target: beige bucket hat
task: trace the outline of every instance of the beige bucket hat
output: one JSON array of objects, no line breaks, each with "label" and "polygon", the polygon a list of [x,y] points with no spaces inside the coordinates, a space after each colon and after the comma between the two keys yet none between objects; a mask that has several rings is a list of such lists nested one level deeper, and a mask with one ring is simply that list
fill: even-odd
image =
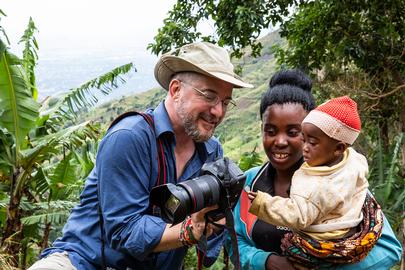
[{"label": "beige bucket hat", "polygon": [[234,72],[234,67],[231,62],[228,52],[223,48],[217,46],[211,43],[205,42],[198,42],[185,45],[179,48],[162,55],[156,65],[154,71],[155,78],[164,89],[168,90],[170,81],[173,75],[180,72],[194,72],[212,77],[231,83],[237,88],[252,88],[253,85],[245,82],[237,75]]}]

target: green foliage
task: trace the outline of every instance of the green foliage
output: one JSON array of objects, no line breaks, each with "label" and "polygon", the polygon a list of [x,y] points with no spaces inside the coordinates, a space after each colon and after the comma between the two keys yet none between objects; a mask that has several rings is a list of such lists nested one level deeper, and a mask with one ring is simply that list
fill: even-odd
[{"label": "green foliage", "polygon": [[[272,1],[260,0],[237,1],[233,0],[225,0],[217,1],[211,0],[203,1],[187,0],[185,1],[178,1],[173,7],[168,16],[164,21],[164,26],[158,30],[158,34],[154,37],[154,43],[149,44],[148,47],[154,53],[166,52],[173,48],[177,47],[196,40],[201,40],[213,42],[223,45],[231,46],[233,56],[239,57],[243,56],[242,49],[250,45],[252,56],[259,56],[262,45],[257,39],[263,29],[267,29],[272,24],[274,25],[282,20],[283,17],[289,15],[289,7],[300,1],[290,0],[276,0]],[[215,24],[212,33],[207,35],[203,35],[198,26],[201,21],[209,22],[214,20]]]},{"label": "green foliage", "polygon": [[[382,126],[381,133],[382,143],[386,147],[390,144],[389,139],[398,129],[405,133],[405,57],[403,50],[405,43],[404,15],[405,2],[396,0],[380,1],[351,0],[337,1],[318,0],[314,1],[296,1],[292,0],[268,1],[264,0],[254,1],[202,1],[190,0],[186,1],[178,1],[165,20],[165,26],[159,30],[154,43],[148,46],[156,54],[195,40],[209,40],[233,48],[233,55],[240,57],[243,52],[248,52],[254,57],[259,55],[262,42],[257,39],[257,34],[271,24],[280,23],[281,35],[286,38],[287,44],[281,42],[277,51],[278,62],[283,66],[300,67],[316,75],[322,84],[330,84],[318,96],[322,97],[319,101],[343,94],[349,94],[363,105],[363,114],[377,125]],[[199,31],[198,24],[205,21],[214,22],[213,32],[205,36]],[[242,51],[247,46],[251,46],[250,50]],[[271,75],[264,72],[266,79]],[[391,131],[392,126],[397,129]]]},{"label": "green foliage", "polygon": [[[387,175],[387,183],[384,192],[384,199],[387,200],[391,197],[389,196],[392,195],[395,182],[395,179],[398,174],[399,170],[399,150],[402,143],[404,137],[404,133],[401,133],[397,138],[397,140],[394,146],[394,148],[390,162],[390,164]],[[403,195],[399,197],[399,201],[403,203],[405,203],[404,197]],[[404,185],[400,185],[396,188],[399,188]],[[404,192],[401,193],[405,194]]]},{"label": "green foliage", "polygon": [[[93,107],[97,102],[98,100],[95,94],[99,92],[105,95],[109,94],[121,84],[125,83],[125,79],[120,75],[130,72],[133,68],[136,72],[132,62],[118,67],[100,76],[85,83],[79,87],[69,90],[64,96],[60,97],[54,105],[49,106],[50,99],[46,100],[45,106],[42,108],[41,113],[42,121],[51,120],[53,125],[57,125],[59,123],[67,120],[74,121],[79,111]],[[53,116],[49,119],[49,115]]]},{"label": "green foliage", "polygon": [[[7,44],[9,44],[9,40],[4,28],[0,25],[0,38],[3,37],[6,41]],[[7,16],[6,15],[0,8],[0,21],[1,23],[1,19],[3,16]]]},{"label": "green foliage", "polygon": [[[358,102],[363,124],[362,134],[355,146],[368,156],[370,164],[370,186],[398,234],[398,229],[404,216],[404,202],[405,156],[403,135],[405,131],[405,32],[404,1],[353,0],[333,1],[322,0],[308,1],[243,1],[179,1],[184,4],[186,12],[182,13],[183,6],[179,5],[174,7],[166,19],[182,33],[179,37],[162,27],[150,47],[155,54],[181,45],[185,42],[204,39],[213,41],[233,49],[233,55],[240,57],[243,47],[257,43],[255,32],[272,23],[280,23],[280,33],[287,43],[279,43],[276,49],[276,57],[280,66],[299,67],[314,76],[314,93],[319,103],[336,96],[349,95]],[[217,130],[217,134],[224,146],[225,153],[235,158],[249,142],[257,139],[246,127],[251,126],[254,118],[241,113],[252,108],[244,108],[238,114],[238,118],[234,119],[231,111],[224,122]],[[196,27],[200,21],[209,19],[216,24],[212,35],[203,38]],[[257,56],[260,50],[253,48],[250,55]],[[266,81],[272,74],[263,72]],[[244,58],[239,64],[246,70]],[[248,77],[251,73],[243,76],[254,83],[254,79]],[[255,14],[260,14],[262,19],[255,19]],[[181,32],[184,26],[188,27],[187,31]],[[238,92],[235,97],[242,100]],[[254,63],[250,68],[258,68]],[[254,2],[255,8],[249,7]],[[258,89],[263,85],[261,80]],[[255,94],[247,92],[256,98]],[[287,16],[290,9],[291,14]]]},{"label": "green foliage", "polygon": [[403,53],[405,30],[403,26],[405,21],[403,14],[405,7],[405,2],[393,0],[383,1],[362,1],[354,0],[334,1],[319,0],[301,4],[298,11],[282,26],[281,36],[287,37],[290,46],[281,60],[286,60],[289,65],[307,67],[311,69],[321,69],[325,63],[332,63],[338,66],[347,66],[350,62],[370,74],[379,74],[384,69],[391,69],[404,70]]},{"label": "green foliage", "polygon": [[[233,56],[242,57],[233,63],[241,68],[243,78],[257,85],[254,89],[235,89],[234,96],[239,106],[228,114],[216,132],[223,145],[226,155],[238,161],[244,170],[257,165],[265,158],[261,147],[258,107],[261,95],[267,87],[268,81],[278,64],[303,68],[314,76],[314,93],[319,103],[333,96],[348,94],[358,102],[363,124],[362,134],[355,146],[368,156],[370,167],[370,187],[397,233],[404,213],[404,165],[400,150],[404,147],[405,120],[404,63],[404,1],[361,1],[357,0],[331,1],[322,0],[308,1],[281,0],[273,1],[260,0],[255,1],[194,1],[178,1],[149,47],[155,55],[195,40],[208,40],[233,49]],[[0,261],[3,269],[17,254],[23,254],[19,261],[22,267],[32,258],[37,250],[46,246],[50,227],[63,223],[71,206],[69,202],[55,199],[61,198],[75,202],[85,177],[93,167],[100,127],[91,122],[100,121],[102,129],[117,115],[127,110],[143,110],[157,105],[167,92],[155,89],[139,95],[104,104],[92,111],[86,110],[96,103],[96,91],[106,95],[121,82],[122,76],[134,68],[130,63],[69,91],[65,96],[49,98],[40,104],[36,101],[35,68],[38,46],[34,37],[35,26],[31,19],[21,41],[25,46],[22,60],[7,50],[8,38],[0,25],[0,103],[0,190],[0,224],[12,221],[11,227],[3,226],[1,246],[8,254],[0,251]],[[263,29],[280,22],[282,39],[276,32],[257,41],[258,35]],[[200,21],[215,22],[212,35],[203,36],[198,27]],[[195,269],[196,255],[192,249],[187,255],[186,269]],[[221,258],[211,269],[222,269],[223,265]],[[10,249],[16,242],[21,243],[20,250]]]},{"label": "green foliage", "polygon": [[240,159],[238,164],[241,169],[241,170],[246,171],[250,169],[251,168],[262,165],[263,163],[263,161],[260,155],[256,152],[257,146],[257,144],[252,151],[243,153]]},{"label": "green foliage", "polygon": [[97,122],[101,124],[103,130],[105,130],[112,121],[114,119],[119,115],[127,111],[143,111],[148,108],[153,108],[157,106],[164,98],[167,92],[161,89],[151,89],[149,91],[131,96],[123,97],[118,100],[114,100],[100,105],[92,110],[86,112],[82,112],[77,116],[79,116],[78,120],[83,121],[89,120],[93,122]]},{"label": "green foliage", "polygon": [[362,133],[366,135],[356,145],[369,157],[370,165],[369,185],[400,238],[400,225],[405,213],[404,198],[405,194],[403,190],[405,172],[400,150],[404,148],[403,135],[405,131],[405,65],[403,49],[405,45],[405,17],[401,15],[405,9],[405,1],[325,1],[319,0],[301,4],[297,12],[287,21],[282,26],[280,34],[288,40],[288,46],[278,50],[277,55],[281,64],[301,67],[316,74],[320,87],[317,93],[320,102],[328,98],[347,94],[356,99],[358,102],[363,124]]},{"label": "green foliage", "polygon": [[36,85],[34,69],[36,65],[38,58],[37,49],[38,51],[38,45],[34,34],[37,29],[31,17],[30,19],[27,28],[24,33],[19,43],[24,43],[25,45],[23,52],[23,65],[26,76],[26,80],[29,85],[30,90],[34,100],[37,100],[38,95],[38,91]]},{"label": "green foliage", "polygon": [[[79,110],[94,106],[97,100],[95,93],[107,95],[125,81],[122,76],[134,69],[132,63],[121,66],[72,90],[59,98],[48,98],[40,104],[36,101],[37,89],[35,82],[35,70],[38,45],[34,36],[36,29],[31,18],[20,42],[24,42],[23,58],[21,59],[10,53],[3,38],[0,37],[0,184],[0,223],[2,227],[0,246],[0,260],[5,258],[8,264],[22,268],[34,258],[39,250],[47,246],[51,228],[65,222],[72,206],[76,203],[85,178],[92,168],[100,134],[100,127],[88,121],[76,122]],[[1,32],[5,38],[4,28],[0,28]]]},{"label": "green foliage", "polygon": [[[193,270],[197,268],[198,262],[197,253],[195,248],[189,248],[187,252],[186,256],[184,260],[184,270]],[[220,270],[225,269],[224,257],[224,253],[222,252],[221,252],[214,264],[209,267],[204,267],[203,265],[202,269],[211,270]],[[229,269],[233,269],[233,268],[230,262],[229,266],[232,267]]]},{"label": "green foliage", "polygon": [[36,225],[40,226],[42,224],[51,223],[55,225],[63,225],[66,221],[71,209],[78,203],[74,201],[55,200],[51,200],[53,201],[42,203],[37,203],[32,205],[32,209],[35,209],[35,213],[29,216],[22,218],[21,220],[24,225]]},{"label": "green foliage", "polygon": [[405,131],[405,56],[403,52],[405,45],[405,18],[402,14],[405,9],[405,2],[392,0],[384,1],[361,1],[355,0],[333,1],[319,0],[301,4],[295,14],[282,24],[280,35],[288,39],[288,46],[278,50],[277,55],[280,63],[295,67],[301,67],[310,72],[316,73],[322,82],[329,85],[324,92],[326,98],[344,94],[348,94],[357,100],[361,106],[362,118],[380,127],[380,136],[384,147],[388,147],[393,134]]},{"label": "green foliage", "polygon": [[50,186],[49,184],[51,193],[50,199],[53,200],[65,198],[67,196],[65,187],[74,183],[77,179],[77,172],[80,168],[79,164],[71,157],[75,154],[71,151],[68,156],[63,159],[54,169],[53,172],[49,172]]},{"label": "green foliage", "polygon": [[401,133],[394,138],[395,144],[387,150],[378,142],[381,140],[377,140],[374,150],[370,152],[371,158],[369,181],[372,191],[376,198],[382,205],[385,214],[389,219],[394,230],[400,236],[402,221],[405,217],[405,189],[404,191],[405,180],[401,175],[401,161],[399,153],[400,147],[404,139],[404,133]]},{"label": "green foliage", "polygon": [[21,61],[14,55],[8,52],[3,41],[0,40],[0,88],[2,89],[0,92],[0,126],[6,128],[15,139],[16,149],[17,152],[23,144],[25,138],[30,130],[35,124],[38,114],[39,104],[34,100],[27,84],[26,78],[21,67]]}]

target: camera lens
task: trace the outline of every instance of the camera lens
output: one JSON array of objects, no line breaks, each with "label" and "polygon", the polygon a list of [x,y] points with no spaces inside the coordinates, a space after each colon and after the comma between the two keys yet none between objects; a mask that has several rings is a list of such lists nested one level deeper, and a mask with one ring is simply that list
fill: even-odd
[{"label": "camera lens", "polygon": [[184,220],[186,216],[200,210],[205,207],[214,205],[219,202],[221,189],[216,177],[209,175],[205,175],[179,183],[178,185],[168,184],[156,187],[152,189],[150,198],[152,203],[161,207],[161,216],[164,221],[172,224],[176,224]]},{"label": "camera lens", "polygon": [[189,201],[189,205],[190,213],[193,213],[198,211],[205,207],[213,205],[219,202],[220,194],[220,187],[218,182],[214,176],[208,175],[203,175],[201,177],[183,182],[178,185],[184,187],[187,191],[190,197]]},{"label": "camera lens", "polygon": [[155,187],[151,190],[150,197],[150,202],[160,208],[160,215],[163,220],[168,223],[175,224],[179,223],[184,220],[186,216],[196,212],[206,207],[212,206],[217,204],[219,208],[206,213],[210,219],[215,221],[225,216],[224,210],[235,205],[238,199],[246,177],[236,164],[225,158],[211,162],[205,163],[201,169],[202,175],[198,177],[176,184],[167,184]]}]

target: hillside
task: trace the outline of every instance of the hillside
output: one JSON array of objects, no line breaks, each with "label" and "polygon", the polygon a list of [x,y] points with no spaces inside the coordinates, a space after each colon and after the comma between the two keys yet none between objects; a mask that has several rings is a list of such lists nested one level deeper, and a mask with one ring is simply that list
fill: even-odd
[{"label": "hillside", "polygon": [[[259,105],[261,95],[266,89],[270,77],[274,72],[276,64],[272,50],[274,44],[282,42],[277,32],[273,32],[262,38],[261,41],[263,45],[262,55],[257,58],[252,58],[249,54],[248,49],[246,56],[242,59],[234,63],[242,66],[244,72],[240,75],[245,79],[256,86],[252,89],[234,89],[234,98],[238,105],[236,108],[228,112],[224,122],[216,129],[216,135],[222,143],[225,151],[225,154],[235,161],[239,160],[242,153],[252,151],[256,144],[261,150]],[[156,88],[136,95],[130,96],[106,103],[98,107],[85,115],[84,118],[100,122],[105,126],[120,113],[130,110],[137,110],[142,111],[147,108],[156,106],[162,100],[167,93],[160,88]]]}]

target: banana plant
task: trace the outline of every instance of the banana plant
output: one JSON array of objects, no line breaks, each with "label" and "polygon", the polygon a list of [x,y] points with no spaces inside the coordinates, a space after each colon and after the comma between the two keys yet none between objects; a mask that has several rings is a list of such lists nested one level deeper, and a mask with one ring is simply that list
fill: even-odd
[{"label": "banana plant", "polygon": [[368,177],[371,189],[377,200],[381,205],[385,215],[390,221],[391,225],[396,233],[400,235],[403,221],[405,217],[405,191],[403,187],[405,184],[405,180],[401,175],[401,165],[400,148],[403,143],[405,136],[403,132],[397,135],[393,139],[393,145],[390,145],[387,149],[382,146],[378,128],[376,129],[377,141],[371,152],[371,160],[369,177]]},{"label": "banana plant", "polygon": [[[57,98],[48,98],[38,103],[38,90],[36,85],[35,68],[38,57],[38,45],[34,35],[36,28],[31,18],[20,42],[25,44],[21,59],[9,51],[7,37],[4,30],[0,25],[0,223],[2,227],[1,233],[0,250],[1,258],[7,258],[10,265],[24,269],[27,262],[27,249],[34,243],[39,243],[40,248],[47,246],[47,239],[52,225],[61,223],[67,217],[68,209],[60,205],[69,205],[69,198],[76,196],[84,178],[93,166],[93,158],[90,154],[95,152],[100,133],[100,127],[90,122],[78,122],[78,115],[83,108],[87,109],[97,103],[96,95],[100,93],[107,95],[125,81],[123,75],[135,69],[132,63],[126,64],[89,81]],[[0,9],[0,18],[4,14]],[[37,231],[44,228],[41,234]],[[94,149],[89,152],[89,147]]]}]

